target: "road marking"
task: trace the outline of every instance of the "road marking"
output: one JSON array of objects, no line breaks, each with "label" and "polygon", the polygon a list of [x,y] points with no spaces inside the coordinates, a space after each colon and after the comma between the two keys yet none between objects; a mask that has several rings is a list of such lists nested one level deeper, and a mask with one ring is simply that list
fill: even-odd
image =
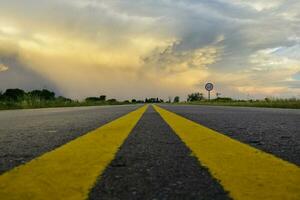
[{"label": "road marking", "polygon": [[178,115],[154,105],[156,110],[190,149],[191,149],[202,165],[208,168],[213,176],[220,181],[225,190],[229,191],[230,195],[233,199],[250,200],[287,200],[291,199],[300,200],[300,168],[297,166],[274,156],[254,148],[210,129]]},{"label": "road marking", "polygon": [[15,168],[0,176],[0,199],[13,200],[26,199],[35,200],[39,199],[48,200],[68,199],[77,200],[87,199],[89,191],[99,176],[114,157],[118,149],[139,120],[147,108],[147,106],[144,106],[136,110],[91,132],[72,141],[63,146],[45,154],[33,160],[26,164]]}]

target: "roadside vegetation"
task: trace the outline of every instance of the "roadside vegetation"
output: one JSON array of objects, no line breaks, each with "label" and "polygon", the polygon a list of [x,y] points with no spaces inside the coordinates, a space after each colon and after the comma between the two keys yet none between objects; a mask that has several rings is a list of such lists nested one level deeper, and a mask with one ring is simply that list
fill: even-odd
[{"label": "roadside vegetation", "polygon": [[202,93],[192,93],[188,95],[186,101],[180,101],[180,97],[176,96],[173,98],[169,97],[166,102],[162,99],[157,98],[147,98],[143,100],[139,100],[135,99],[122,101],[112,98],[107,99],[106,95],[101,95],[97,97],[88,97],[81,101],[68,98],[62,96],[58,96],[53,92],[46,89],[39,90],[25,91],[21,89],[15,88],[17,89],[8,89],[4,92],[0,92],[0,110],[13,109],[45,108],[58,107],[66,107],[89,106],[114,105],[133,104],[147,103],[167,103],[182,104],[201,105],[224,106],[235,106],[258,107],[283,108],[287,108],[300,109],[300,99],[292,98],[287,99],[271,98],[266,98],[262,100],[236,100],[229,97],[220,97],[219,93],[216,98],[210,100],[206,99]]},{"label": "roadside vegetation", "polygon": [[112,105],[118,105],[136,103],[144,103],[144,101],[137,100],[133,99],[130,102],[129,100],[123,101],[119,101],[116,99],[106,99],[106,95],[101,95],[98,97],[88,97],[84,100],[80,101],[78,100],[74,100],[61,96],[56,96],[55,93],[46,89],[40,90],[35,90],[26,92],[26,91],[19,89],[8,89],[4,92],[0,92],[0,110],[13,109],[21,109],[38,108],[61,107],[89,106]]},{"label": "roadside vegetation", "polygon": [[[181,104],[205,105],[220,106],[236,106],[255,107],[259,107],[280,108],[285,108],[300,109],[300,99],[292,98],[285,99],[268,97],[264,99],[260,100],[236,100],[229,97],[219,97],[210,100],[206,99],[202,93],[191,93],[193,94],[189,94],[187,98],[187,102],[181,102]],[[175,100],[174,98],[174,102],[174,103],[178,103]]]}]

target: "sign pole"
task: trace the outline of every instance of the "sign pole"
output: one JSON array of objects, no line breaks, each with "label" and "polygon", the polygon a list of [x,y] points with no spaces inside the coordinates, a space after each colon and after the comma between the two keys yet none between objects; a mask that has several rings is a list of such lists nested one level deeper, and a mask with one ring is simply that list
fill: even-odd
[{"label": "sign pole", "polygon": [[210,102],[210,91],[212,91],[214,86],[213,85],[212,83],[207,83],[205,86],[205,88],[208,92],[208,99]]}]

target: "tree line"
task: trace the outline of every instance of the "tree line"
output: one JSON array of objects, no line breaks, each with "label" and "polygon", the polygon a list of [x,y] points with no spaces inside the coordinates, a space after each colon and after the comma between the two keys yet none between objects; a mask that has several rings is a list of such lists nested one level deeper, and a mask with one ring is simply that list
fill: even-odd
[{"label": "tree line", "polygon": [[17,88],[12,89],[8,89],[3,92],[0,91],[0,109],[21,108],[32,108],[53,107],[76,106],[104,105],[111,105],[128,104],[151,103],[163,103],[164,101],[158,98],[147,98],[143,100],[134,99],[122,101],[120,101],[114,98],[109,98],[105,95],[94,96],[86,98],[82,101],[75,100],[61,96],[56,96],[55,92],[51,91],[47,89],[35,90],[27,91]]},{"label": "tree line", "polygon": [[24,91],[24,90],[16,88],[17,89],[7,89],[4,93],[0,92],[0,101],[5,102],[13,102],[32,101],[52,101],[56,100],[65,101],[71,101],[73,100],[60,96],[56,97],[54,92],[50,91],[46,89],[40,90],[34,90],[27,92]]},{"label": "tree line", "polygon": [[[61,96],[56,96],[55,92],[46,89],[29,91],[27,92],[18,88],[14,89],[8,89],[4,92],[0,92],[0,102],[5,102],[14,103],[27,101],[30,102],[48,102],[52,101],[69,102],[75,102],[77,101],[72,99]],[[139,100],[135,99],[127,100],[121,102],[116,99],[112,98],[108,99],[106,95],[101,95],[97,97],[89,97],[85,98],[84,102],[89,103],[108,103],[112,104],[117,103],[164,103],[164,100],[157,97],[156,98],[150,97],[152,98],[146,98],[143,100]],[[194,93],[188,94],[187,99],[188,102],[199,101],[205,100],[203,93]],[[165,103],[180,103],[180,97],[175,95],[174,99],[169,98],[169,100]],[[229,98],[223,98],[217,97],[220,99],[227,100],[232,100]]]},{"label": "tree line", "polygon": [[[157,97],[146,98],[142,100],[138,99],[134,99],[122,101],[120,101],[114,98],[110,98],[108,99],[106,95],[101,95],[94,97],[87,97],[82,101],[74,100],[61,96],[56,96],[55,92],[45,89],[28,91],[28,92],[18,88],[13,89],[8,89],[3,92],[0,91],[0,106],[20,105],[18,107],[46,107],[50,105],[54,106],[58,105],[65,106],[87,105],[110,104],[127,104],[134,103],[132,104],[143,103],[180,103],[180,96],[175,96],[172,100],[170,96],[168,101],[164,101],[164,100]],[[201,101],[205,100],[203,93],[192,93],[187,95],[186,102],[194,102]],[[218,97],[218,98],[214,100],[217,100],[229,101],[233,99],[230,98],[222,98]]]}]

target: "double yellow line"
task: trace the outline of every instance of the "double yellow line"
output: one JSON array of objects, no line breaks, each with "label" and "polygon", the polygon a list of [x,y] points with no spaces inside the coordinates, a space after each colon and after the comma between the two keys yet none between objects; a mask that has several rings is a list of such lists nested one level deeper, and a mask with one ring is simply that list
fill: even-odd
[{"label": "double yellow line", "polygon": [[174,131],[181,139],[192,151],[202,165],[208,168],[212,175],[219,180],[224,189],[228,191],[230,196],[234,199],[249,200],[286,200],[291,199],[296,200],[300,200],[300,171],[299,167],[295,165],[282,160],[272,155],[259,150],[235,140],[180,116],[159,107],[155,106],[156,110],[171,127]]},{"label": "double yellow line", "polygon": [[[132,130],[147,108],[147,105],[105,125],[93,131],[70,142],[63,146],[45,154],[0,176],[0,199],[28,199],[32,200],[43,199],[70,199],[78,200],[87,199],[90,190],[96,182],[97,178],[105,169],[114,157],[119,148]],[[261,151],[232,139],[157,106],[153,107],[170,126],[174,131],[191,150],[198,159],[201,165],[207,167],[213,176],[220,181],[225,190],[229,191],[229,195],[234,199],[264,200],[291,199],[300,200],[300,171],[298,166],[292,164],[282,160],[270,154]]]},{"label": "double yellow line", "polygon": [[41,156],[0,176],[0,200],[56,200],[80,200],[87,199],[90,190],[99,176],[114,157],[118,149],[144,113],[147,107],[145,106],[130,113],[95,130],[70,142],[63,146]]}]

